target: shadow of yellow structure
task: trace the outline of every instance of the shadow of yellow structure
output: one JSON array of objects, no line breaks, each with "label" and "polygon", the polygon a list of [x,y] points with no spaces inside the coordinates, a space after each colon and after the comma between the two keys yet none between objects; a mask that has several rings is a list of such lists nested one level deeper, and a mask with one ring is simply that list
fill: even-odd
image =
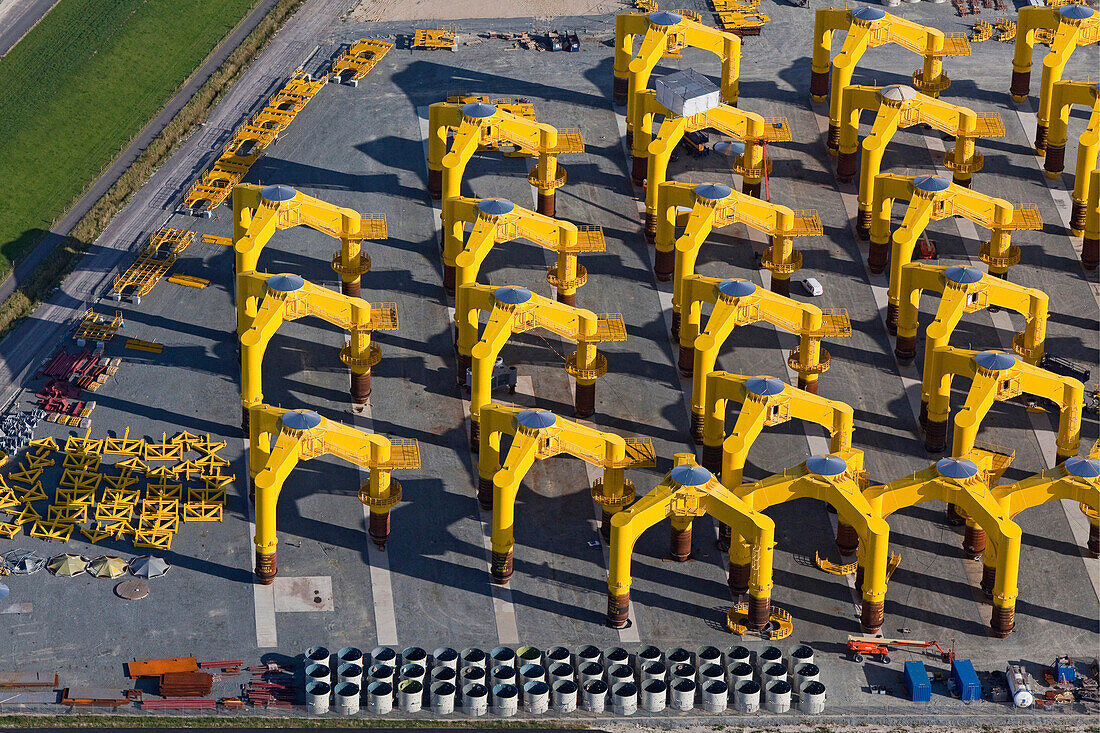
[{"label": "shadow of yellow structure", "polygon": [[[557,254],[557,262],[548,268],[546,279],[556,290],[558,300],[570,306],[575,305],[576,290],[587,281],[587,270],[576,261],[579,253],[605,252],[605,242],[601,226],[579,226],[536,213],[501,198],[480,199],[457,196],[445,200],[442,204],[444,287],[448,295],[455,296],[459,286],[476,282],[482,263],[495,245],[517,239],[524,239]],[[473,225],[468,236],[465,229],[468,224]],[[462,304],[456,302],[456,310],[462,310]]]},{"label": "shadow of yellow structure", "polygon": [[1050,123],[1053,85],[1061,79],[1066,65],[1076,49],[1100,41],[1100,15],[1087,5],[1067,4],[1060,7],[1021,7],[1018,13],[1010,92],[1014,101],[1023,103],[1029,97],[1034,44],[1040,39],[1049,45],[1050,51],[1044,56],[1037,119],[1035,146],[1041,156],[1046,149],[1048,129]]},{"label": "shadow of yellow structure", "polygon": [[381,360],[380,348],[370,340],[375,330],[396,330],[398,326],[396,303],[370,303],[361,299],[336,293],[291,274],[270,275],[266,273],[246,272],[237,274],[237,310],[241,360],[241,391],[244,428],[246,432],[250,408],[263,402],[262,383],[262,363],[268,344],[283,323],[306,317],[316,317],[349,332],[350,337],[340,352],[340,360],[351,368],[351,401],[357,404],[365,404],[371,392],[371,368]]},{"label": "shadow of yellow structure", "polygon": [[[941,501],[958,507],[970,523],[984,530],[995,549],[997,557],[997,587],[994,592],[993,607],[990,624],[993,635],[1003,639],[1014,628],[1014,610],[1017,596],[1021,530],[998,500],[993,495],[989,486],[991,475],[1003,470],[1003,456],[976,448],[964,458],[943,458],[931,467],[885,485],[873,486],[863,491],[876,516],[885,519],[898,510],[931,501]],[[865,602],[862,622],[865,629],[882,624],[882,607],[869,609]],[[877,613],[877,618],[866,618],[868,612]]]},{"label": "shadow of yellow structure", "polygon": [[[687,561],[691,553],[692,523],[695,517],[709,515],[732,527],[746,542],[731,546],[730,566],[748,564],[750,569],[747,585],[749,596],[749,629],[760,630],[768,623],[771,596],[774,537],[774,523],[769,517],[753,510],[718,481],[708,470],[696,465],[693,453],[675,454],[673,470],[654,489],[626,509],[615,514],[612,520],[609,560],[607,622],[613,628],[624,628],[628,622],[631,580],[631,557],[635,543],[646,530],[667,518],[671,521],[671,556],[675,561]],[[748,557],[741,556],[746,547]]]},{"label": "shadow of yellow structure", "polygon": [[884,150],[898,130],[924,123],[956,138],[956,146],[945,153],[944,166],[953,173],[953,184],[970,187],[972,174],[982,169],[984,156],[974,150],[977,137],[999,137],[1004,135],[1004,125],[998,116],[980,117],[968,108],[944,102],[919,93],[909,86],[896,85],[881,87],[852,85],[843,89],[839,156],[837,163],[837,178],[842,182],[848,183],[855,177],[859,142],[858,137],[861,112],[867,109],[876,110],[876,116],[868,135],[862,142],[858,199],[857,235],[866,240],[871,226],[873,188],[880,171]]},{"label": "shadow of yellow structure", "polygon": [[[1070,223],[1070,231],[1073,236],[1081,236],[1085,228],[1092,172],[1096,170],[1100,151],[1100,84],[1091,81],[1087,82],[1064,80],[1053,84],[1050,122],[1044,168],[1048,178],[1057,178],[1064,169],[1069,117],[1072,107],[1076,105],[1092,109],[1086,128],[1079,137],[1074,177]],[[1100,253],[1094,252],[1082,252],[1081,261],[1087,270],[1096,269]]]},{"label": "shadow of yellow structure", "polygon": [[[584,152],[584,144],[579,130],[559,130],[549,124],[541,123],[486,102],[457,103],[439,102],[429,106],[428,167],[429,171],[428,188],[432,198],[445,200],[461,195],[461,182],[468,162],[479,149],[500,149],[510,147],[524,156],[538,159],[527,179],[537,191],[537,212],[552,217],[555,212],[555,191],[566,183],[566,170],[558,165],[557,157],[563,154]],[[453,133],[453,137],[448,147],[448,135]]]},{"label": "shadow of yellow structure", "polygon": [[[652,134],[652,127],[646,127],[637,105],[639,91],[647,89],[653,69],[663,57],[679,58],[683,48],[695,48],[712,53],[721,59],[720,94],[721,101],[732,105],[737,103],[740,59],[741,55],[741,40],[737,35],[710,27],[679,12],[658,11],[650,13],[621,13],[616,17],[613,100],[616,105],[627,104],[627,143],[631,144],[635,130],[640,130],[647,143]],[[634,43],[637,36],[643,36],[638,52],[634,54]]]},{"label": "shadow of yellow structure", "polygon": [[[733,191],[728,185],[709,183],[697,184],[669,181],[660,185],[657,197],[657,231],[654,273],[659,281],[673,280],[673,336],[678,335],[681,312],[684,278],[693,274],[699,251],[712,230],[739,223],[768,235],[771,243],[762,256],[760,264],[771,272],[770,291],[784,296],[789,295],[791,274],[801,268],[802,256],[794,247],[793,238],[805,236],[821,236],[823,229],[816,211],[797,211]],[[677,238],[676,232],[681,226],[684,232]]]},{"label": "shadow of yellow structure", "polygon": [[1024,393],[1051,400],[1060,407],[1056,443],[1058,464],[1075,455],[1079,448],[1084,389],[1080,381],[1053,373],[1022,361],[1012,355],[997,351],[971,351],[945,346],[934,350],[923,380],[929,399],[925,432],[925,447],[931,452],[942,452],[946,446],[947,422],[950,416],[950,395],[953,378],[959,376],[972,380],[966,401],[955,417],[952,455],[965,455],[974,445],[980,425],[994,402],[1008,400]]},{"label": "shadow of yellow structure", "polygon": [[[840,526],[848,527],[859,540],[857,560],[861,572],[857,571],[857,587],[862,593],[861,625],[865,633],[876,633],[881,629],[889,568],[889,525],[874,510],[862,492],[866,482],[862,452],[848,447],[823,455],[812,456],[799,466],[751,484],[741,484],[733,489],[734,494],[755,511],[762,512],[772,506],[802,498],[814,498],[825,502],[837,510]],[[752,548],[744,537],[733,536],[730,553],[729,586],[734,595],[743,595],[744,581],[751,577],[752,567],[746,561]],[[736,565],[733,561],[734,556],[740,556],[742,562]]]},{"label": "shadow of yellow structure", "polygon": [[[836,309],[825,312],[813,305],[803,303],[763,290],[750,281],[733,279],[725,280],[694,275],[684,279],[684,301],[687,318],[681,322],[680,333],[679,371],[684,376],[692,376],[691,433],[696,444],[702,443],[703,419],[707,402],[707,378],[713,371],[721,349],[736,327],[764,321],[799,337],[799,346],[789,352],[787,363],[798,375],[798,387],[812,393],[817,394],[819,376],[830,367],[830,354],[819,344],[822,338],[851,336],[851,324],[845,309]],[[705,330],[700,330],[702,303],[712,303],[713,307]]]},{"label": "shadow of yellow structure", "polygon": [[255,575],[261,584],[273,583],[277,568],[276,507],[283,484],[299,462],[322,456],[332,456],[369,470],[370,478],[359,487],[359,499],[370,511],[368,528],[372,541],[383,548],[390,534],[389,510],[402,499],[401,485],[391,477],[391,471],[420,468],[419,446],[415,440],[392,440],[380,435],[363,432],[326,419],[311,410],[284,410],[259,403],[251,408],[249,440],[249,470],[255,496],[256,526],[255,542],[256,554]]},{"label": "shadow of yellow structure", "polygon": [[[655,453],[650,439],[628,439],[560,418],[550,412],[489,404],[481,409],[478,500],[481,508],[492,511],[492,550],[491,573],[493,583],[506,584],[513,572],[515,505],[520,485],[535,461],[562,455],[570,455],[604,469],[602,478],[595,481],[590,490],[592,498],[602,507],[601,533],[609,539],[612,516],[635,499],[635,486],[624,477],[624,469],[656,466]],[[511,443],[501,461],[501,447],[503,436],[511,436]]]},{"label": "shadow of yellow structure", "polygon": [[1030,364],[1037,365],[1043,356],[1048,312],[1048,296],[1041,290],[1026,287],[983,273],[976,268],[963,266],[942,266],[912,262],[902,266],[900,280],[900,306],[897,318],[895,355],[900,363],[907,366],[915,358],[920,298],[925,291],[938,292],[941,297],[935,318],[926,330],[925,370],[931,353],[937,348],[946,345],[963,315],[988,308],[1002,308],[1011,310],[1025,316],[1025,329],[1013,336],[1013,351]]},{"label": "shadow of yellow structure", "polygon": [[[870,243],[868,254],[868,269],[875,274],[883,272],[889,259],[890,268],[888,289],[887,326],[890,331],[896,329],[901,296],[901,271],[911,260],[918,241],[930,222],[959,216],[990,230],[990,240],[980,244],[978,259],[986,264],[992,276],[1006,278],[1009,267],[1018,263],[1020,255],[1018,247],[1011,242],[1011,232],[1021,230],[1041,230],[1043,221],[1034,203],[1015,206],[1006,200],[980,193],[952,183],[940,176],[903,176],[892,174],[881,174],[875,177],[872,203],[869,211]],[[909,202],[901,224],[891,235],[890,228],[893,205],[899,199]]]},{"label": "shadow of yellow structure", "polygon": [[[844,8],[818,8],[815,15],[814,42],[811,65],[812,70],[810,92],[815,101],[821,102],[830,93],[829,133],[826,145],[835,154],[840,140],[842,90],[850,85],[854,70],[867,49],[889,44],[895,44],[924,57],[923,67],[912,73],[912,84],[918,91],[933,97],[949,87],[950,81],[942,69],[943,58],[949,56],[970,56],[970,45],[960,34],[945,34],[937,29],[925,27],[874,7]],[[843,30],[846,34],[842,49],[832,61],[831,93],[830,88],[830,58],[832,47],[832,34]]]},{"label": "shadow of yellow structure", "polygon": [[344,295],[358,297],[361,291],[360,276],[370,270],[370,257],[360,249],[362,240],[380,240],[388,238],[385,214],[364,214],[310,197],[286,185],[256,186],[247,183],[233,187],[233,231],[232,242],[235,254],[235,272],[240,273],[255,271],[261,251],[276,231],[305,226],[339,240],[341,249],[332,257],[332,269],[341,277],[341,288]]},{"label": "shadow of yellow structure", "polygon": [[[607,359],[597,351],[597,343],[626,340],[626,332],[621,315],[613,314],[598,316],[590,311],[574,307],[537,295],[526,289],[512,286],[495,287],[474,283],[461,286],[458,299],[464,305],[454,314],[458,328],[459,375],[463,378],[468,367],[471,372],[471,389],[470,408],[472,449],[479,450],[480,409],[491,402],[493,368],[502,349],[512,335],[540,327],[577,344],[577,351],[566,360],[565,369],[576,381],[575,402],[576,417],[587,417],[595,412],[595,381],[607,371]],[[488,323],[480,330],[480,315],[488,312]]]},{"label": "shadow of yellow structure", "polygon": [[[742,193],[759,198],[762,178],[771,171],[771,161],[765,157],[765,144],[791,141],[789,122],[784,118],[764,118],[757,114],[740,110],[727,104],[686,117],[673,114],[657,101],[654,90],[642,90],[634,104],[641,109],[643,134],[638,134],[633,137],[632,180],[638,186],[645,184],[646,197],[645,236],[651,243],[656,236],[657,222],[657,192],[661,184],[667,180],[667,170],[672,154],[686,132],[713,128],[744,143],[744,151],[733,158],[733,171],[742,177]],[[663,117],[657,135],[654,139],[651,133],[654,117],[659,115]]]}]

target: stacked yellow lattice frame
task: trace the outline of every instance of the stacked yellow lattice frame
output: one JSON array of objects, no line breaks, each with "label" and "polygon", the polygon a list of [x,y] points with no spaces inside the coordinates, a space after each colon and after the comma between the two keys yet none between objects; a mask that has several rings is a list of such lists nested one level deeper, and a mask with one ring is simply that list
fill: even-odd
[{"label": "stacked yellow lattice frame", "polygon": [[415,29],[412,48],[420,48],[453,49],[457,46],[457,29],[453,26],[444,26],[439,28],[429,29]]},{"label": "stacked yellow lattice frame", "polygon": [[165,227],[150,236],[150,241],[141,251],[133,264],[121,275],[116,277],[112,286],[112,291],[119,296],[128,295],[140,297],[148,294],[177,260],[179,256],[194,240],[195,233],[191,231]]},{"label": "stacked yellow lattice frame", "polygon": [[[170,439],[163,435],[161,443],[129,438],[128,428],[123,436],[95,439],[70,435],[62,451],[51,437],[32,441],[28,452],[6,479],[0,476],[0,511],[11,516],[0,524],[0,536],[11,539],[27,524],[30,537],[67,542],[76,529],[93,544],[107,538],[132,537],[135,548],[169,549],[182,521],[222,521],[227,487],[236,477],[223,472],[230,464],[220,453],[227,443],[183,432]],[[55,452],[63,453],[62,473],[52,500],[42,488],[42,474],[57,464]],[[109,466],[103,463],[104,455],[122,458]],[[146,486],[143,493],[139,485],[143,474]],[[50,502],[43,507],[34,502]]]},{"label": "stacked yellow lattice frame", "polygon": [[96,341],[105,343],[111,340],[124,323],[122,312],[117,310],[114,317],[109,319],[108,316],[96,313],[90,307],[84,314],[80,323],[74,335],[74,339],[83,339],[89,341]]},{"label": "stacked yellow lattice frame", "polygon": [[357,82],[373,69],[376,64],[384,57],[394,44],[370,39],[360,39],[337,57],[330,71],[330,75],[333,81],[340,81]]}]

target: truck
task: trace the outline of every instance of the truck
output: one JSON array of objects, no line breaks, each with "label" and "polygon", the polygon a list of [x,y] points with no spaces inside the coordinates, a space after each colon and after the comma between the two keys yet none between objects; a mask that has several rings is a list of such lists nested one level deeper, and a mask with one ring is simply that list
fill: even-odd
[{"label": "truck", "polygon": [[580,48],[580,42],[579,37],[575,30],[567,30],[562,32],[562,36],[565,41],[565,50],[571,52],[577,52]]},{"label": "truck", "polygon": [[560,34],[556,31],[547,31],[547,46],[550,51],[561,51],[563,47]]}]

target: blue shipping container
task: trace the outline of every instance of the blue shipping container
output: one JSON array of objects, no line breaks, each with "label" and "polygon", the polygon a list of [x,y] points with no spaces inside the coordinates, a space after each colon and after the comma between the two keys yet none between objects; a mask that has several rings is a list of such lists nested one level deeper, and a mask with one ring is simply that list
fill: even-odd
[{"label": "blue shipping container", "polygon": [[923,662],[917,661],[905,661],[904,666],[904,683],[910,695],[910,700],[916,702],[929,702],[931,695],[931,685]]},{"label": "blue shipping container", "polygon": [[981,700],[981,686],[971,661],[967,660],[955,660],[952,664],[952,677],[957,691],[963,701]]}]

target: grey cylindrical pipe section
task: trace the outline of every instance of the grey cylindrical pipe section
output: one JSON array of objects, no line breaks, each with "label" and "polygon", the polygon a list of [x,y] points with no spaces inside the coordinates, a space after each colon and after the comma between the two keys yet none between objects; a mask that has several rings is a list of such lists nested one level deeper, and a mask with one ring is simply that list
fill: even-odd
[{"label": "grey cylindrical pipe section", "polygon": [[604,668],[602,664],[598,662],[586,662],[581,664],[578,670],[578,674],[582,688],[588,681],[597,680],[603,681],[604,675]]},{"label": "grey cylindrical pipe section", "polygon": [[698,670],[696,680],[697,684],[701,690],[704,689],[708,681],[719,680],[724,681],[725,674],[723,669],[718,664],[706,662]]},{"label": "grey cylindrical pipe section", "polygon": [[362,666],[364,661],[363,653],[359,648],[348,646],[338,650],[336,656],[339,663],[353,663]]},{"label": "grey cylindrical pipe section", "polygon": [[422,648],[413,646],[403,649],[400,656],[401,665],[410,664],[418,664],[427,669],[429,665],[427,652]]},{"label": "grey cylindrical pipe section", "polygon": [[467,648],[460,653],[460,667],[477,666],[484,669],[487,665],[487,656],[484,651],[479,648]]},{"label": "grey cylindrical pipe section", "polygon": [[773,663],[766,666],[763,670],[761,679],[766,691],[769,684],[775,681],[787,681],[787,668],[781,663]]},{"label": "grey cylindrical pipe section", "polygon": [[607,672],[608,678],[608,682],[614,691],[614,684],[621,682],[634,682],[634,671],[628,664],[616,663],[611,665]]},{"label": "grey cylindrical pipe section", "polygon": [[796,644],[788,648],[787,653],[787,662],[788,670],[793,674],[796,670],[799,664],[806,663],[814,663],[814,652],[812,648],[805,644]]},{"label": "grey cylindrical pipe section", "polygon": [[645,661],[641,668],[640,677],[643,684],[646,680],[655,679],[664,682],[667,676],[667,669],[662,661],[656,660]]},{"label": "grey cylindrical pipe section", "polygon": [[708,663],[721,665],[722,657],[722,653],[717,647],[709,646],[701,646],[696,649],[694,656],[694,664],[699,668]]},{"label": "grey cylindrical pipe section", "polygon": [[785,713],[790,710],[791,698],[791,687],[789,683],[783,680],[776,680],[767,684],[765,691],[765,704],[767,711],[775,713]]},{"label": "grey cylindrical pipe section", "polygon": [[672,677],[677,678],[685,678],[695,681],[696,677],[696,668],[689,662],[681,662],[672,665],[670,669]]},{"label": "grey cylindrical pipe section", "polygon": [[487,713],[489,704],[488,695],[488,690],[484,684],[474,682],[465,684],[462,689],[462,707],[465,714],[472,717],[480,717]]},{"label": "grey cylindrical pipe section", "polygon": [[519,669],[519,680],[522,686],[529,681],[537,681],[546,682],[546,670],[541,664],[535,663],[526,663]]},{"label": "grey cylindrical pipe section", "polygon": [[553,708],[557,713],[572,713],[577,709],[578,687],[573,680],[560,679],[553,682],[551,689],[551,697]]},{"label": "grey cylindrical pipe section", "polygon": [[665,656],[666,665],[671,669],[675,664],[684,663],[691,663],[691,654],[685,649],[677,647],[668,651]]},{"label": "grey cylindrical pipe section", "polygon": [[392,667],[397,666],[397,655],[396,651],[389,647],[383,646],[372,648],[370,659],[371,665],[383,664]]},{"label": "grey cylindrical pipe section", "polygon": [[713,679],[704,683],[702,690],[702,700],[703,708],[705,712],[714,714],[724,712],[728,705],[728,687],[725,682],[719,679]]},{"label": "grey cylindrical pipe section", "polygon": [[532,679],[524,683],[522,692],[524,709],[528,714],[538,715],[547,712],[549,705],[550,688],[544,681]]},{"label": "grey cylindrical pipe section", "polygon": [[782,652],[778,647],[772,646],[767,646],[757,656],[757,666],[762,672],[769,664],[782,662]]},{"label": "grey cylindrical pipe section", "polygon": [[527,664],[534,664],[543,665],[543,653],[539,648],[528,645],[524,645],[517,648],[516,652],[517,660],[517,664],[521,667]]},{"label": "grey cylindrical pipe section", "polygon": [[798,665],[795,674],[793,686],[801,693],[805,686],[820,679],[820,669],[816,664],[810,663],[803,663]]},{"label": "grey cylindrical pipe section", "polygon": [[600,649],[593,645],[581,645],[574,650],[573,659],[573,665],[579,669],[584,663],[591,662],[602,663],[602,653]]},{"label": "grey cylindrical pipe section", "polygon": [[360,706],[360,685],[349,682],[341,682],[336,685],[335,690],[335,695],[336,711],[342,715],[353,715],[359,712]]},{"label": "grey cylindrical pipe section", "polygon": [[472,684],[480,684],[485,685],[488,680],[488,676],[484,668],[470,665],[463,668],[459,674],[458,687],[460,699],[461,698],[467,685]]},{"label": "grey cylindrical pipe section", "polygon": [[322,646],[315,646],[307,649],[305,653],[305,662],[307,667],[311,663],[322,663],[329,666],[331,659],[331,654],[329,650]]},{"label": "grey cylindrical pipe section", "polygon": [[606,704],[606,698],[608,690],[607,686],[602,680],[596,679],[592,679],[582,684],[582,707],[587,712],[596,713],[600,713],[604,712]]},{"label": "grey cylindrical pipe section", "polygon": [[799,708],[801,712],[809,714],[820,714],[825,710],[826,690],[825,685],[819,681],[814,681],[807,684],[801,691],[799,695]]},{"label": "grey cylindrical pipe section", "polygon": [[751,663],[751,654],[748,648],[738,645],[727,647],[725,654],[725,661],[727,666],[737,663]]},{"label": "grey cylindrical pipe section", "polygon": [[439,667],[448,667],[452,669],[457,673],[458,669],[458,653],[455,649],[448,647],[442,647],[434,650],[432,654],[433,665],[433,669]]},{"label": "grey cylindrical pipe section", "polygon": [[656,679],[649,679],[641,683],[641,706],[646,712],[655,713],[663,711],[666,706],[666,700],[668,693],[667,685],[662,680]]},{"label": "grey cylindrical pipe section", "polygon": [[453,713],[455,704],[456,690],[455,686],[449,681],[436,681],[431,684],[429,695],[430,706],[433,714],[440,715],[448,715]]},{"label": "grey cylindrical pipe section", "polygon": [[735,691],[735,707],[738,712],[750,714],[755,713],[759,710],[760,700],[760,685],[756,682],[752,680],[747,680],[739,685]]},{"label": "grey cylindrical pipe section", "polygon": [[503,665],[514,669],[516,666],[516,654],[514,650],[506,646],[499,646],[491,650],[490,655],[492,667]]},{"label": "grey cylindrical pipe section", "polygon": [[556,682],[560,680],[573,680],[575,676],[575,672],[573,666],[567,662],[558,661],[552,663],[549,669],[548,683],[552,686]]},{"label": "grey cylindrical pipe section", "polygon": [[627,650],[621,647],[609,647],[603,651],[603,658],[605,665],[609,667],[614,664],[629,664],[630,656]]},{"label": "grey cylindrical pipe section", "polygon": [[314,662],[307,665],[305,669],[306,679],[310,681],[321,681],[332,684],[332,673],[330,668],[327,664],[319,662]]},{"label": "grey cylindrical pipe section", "polygon": [[571,655],[567,647],[560,646],[554,646],[545,651],[543,665],[549,667],[556,663],[571,663]]},{"label": "grey cylindrical pipe section", "polygon": [[338,682],[352,682],[356,684],[362,684],[363,669],[359,664],[351,662],[345,662],[339,666],[337,672]]},{"label": "grey cylindrical pipe section", "polygon": [[510,684],[515,685],[517,677],[517,673],[514,667],[505,664],[501,664],[493,667],[490,673],[491,689],[495,688],[497,684]]},{"label": "grey cylindrical pipe section", "polygon": [[742,682],[749,681],[753,679],[754,674],[752,666],[746,662],[737,662],[730,664],[727,668],[727,682],[730,688],[736,692]]},{"label": "grey cylindrical pipe section", "polygon": [[397,673],[400,680],[410,679],[415,680],[423,684],[426,676],[425,668],[420,664],[411,662],[401,666]]},{"label": "grey cylindrical pipe section", "polygon": [[306,684],[307,709],[310,714],[317,715],[321,715],[327,713],[330,707],[330,697],[331,689],[330,685],[326,682],[318,680],[313,680]]},{"label": "grey cylindrical pipe section", "polygon": [[693,679],[685,677],[680,677],[671,679],[670,694],[671,705],[674,710],[683,712],[692,710],[694,707],[696,691],[696,685]]},{"label": "grey cylindrical pipe section", "polygon": [[642,670],[646,663],[655,661],[659,662],[663,662],[664,658],[663,652],[657,647],[650,645],[646,645],[639,648],[635,654],[635,666],[640,680],[643,679]]},{"label": "grey cylindrical pipe section", "polygon": [[367,671],[367,676],[372,680],[389,682],[393,682],[394,672],[393,667],[385,664],[372,664]]},{"label": "grey cylindrical pipe section", "polygon": [[410,713],[417,712],[422,709],[424,688],[422,683],[415,680],[407,679],[398,682],[397,693],[397,706],[400,711]]},{"label": "grey cylindrical pipe section", "polygon": [[631,682],[619,682],[614,684],[611,690],[612,704],[613,712],[618,715],[627,716],[632,715],[637,712],[638,702],[638,696],[637,687]]},{"label": "grey cylindrical pipe section", "polygon": [[493,714],[502,717],[512,717],[517,713],[519,702],[519,692],[515,685],[507,684],[500,684],[493,687],[492,706],[492,710]]},{"label": "grey cylindrical pipe section", "polygon": [[373,715],[384,715],[391,712],[393,704],[393,688],[390,682],[377,680],[368,684],[367,689],[367,697],[368,711]]}]

